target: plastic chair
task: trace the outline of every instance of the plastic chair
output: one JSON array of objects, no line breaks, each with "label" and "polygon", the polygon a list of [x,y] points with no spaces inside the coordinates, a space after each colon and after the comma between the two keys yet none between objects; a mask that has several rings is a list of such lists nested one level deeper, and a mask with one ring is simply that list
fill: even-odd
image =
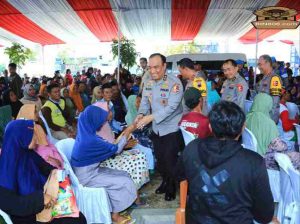
[{"label": "plastic chair", "polygon": [[6,224],[13,224],[9,216],[10,215],[8,215],[3,211],[0,209],[0,217],[1,215],[4,220]]},{"label": "plastic chair", "polygon": [[255,152],[257,152],[257,144],[258,144],[255,136],[254,135],[249,129],[245,128],[242,134],[242,146],[247,149],[251,150]]},{"label": "plastic chair", "polygon": [[281,193],[278,208],[278,212],[277,217],[279,221],[279,222],[284,224],[287,223],[291,224],[290,222],[294,203],[293,196],[293,191],[290,178],[288,171],[289,169],[293,168],[293,166],[288,156],[284,154],[280,153],[276,153],[275,155],[275,159],[278,164],[279,164],[280,170],[280,189]]},{"label": "plastic chair", "polygon": [[182,127],[180,127],[180,129],[182,133],[184,139],[185,145],[188,145],[191,141],[195,139],[195,137],[192,133],[187,131]]},{"label": "plastic chair", "polygon": [[189,183],[185,180],[180,182],[180,206],[176,211],[176,224],[185,224],[185,212],[187,196],[188,184]]},{"label": "plastic chair", "polygon": [[291,216],[291,220],[290,224],[299,224],[300,222],[300,172],[298,171],[293,167],[289,167],[288,171],[290,178],[293,191],[293,196],[294,201],[290,207],[291,211],[290,210]]},{"label": "plastic chair", "polygon": [[48,125],[46,120],[43,115],[41,111],[39,112],[39,116],[43,122],[46,129],[48,138],[49,140],[52,144],[56,144],[59,140],[53,137],[51,133],[51,131]]},{"label": "plastic chair", "polygon": [[64,168],[68,173],[72,182],[72,186],[75,194],[77,203],[80,211],[84,214],[86,218],[88,223],[99,223],[112,224],[110,210],[111,212],[110,201],[107,193],[104,188],[95,188],[85,187],[81,185],[78,179],[72,169],[70,162],[73,148],[75,140],[71,138],[67,138],[69,139],[64,139],[59,141],[55,145],[60,153],[64,161]]},{"label": "plastic chair", "polygon": [[244,110],[245,114],[249,113],[250,110],[253,103],[253,101],[247,100],[245,100],[244,106]]}]

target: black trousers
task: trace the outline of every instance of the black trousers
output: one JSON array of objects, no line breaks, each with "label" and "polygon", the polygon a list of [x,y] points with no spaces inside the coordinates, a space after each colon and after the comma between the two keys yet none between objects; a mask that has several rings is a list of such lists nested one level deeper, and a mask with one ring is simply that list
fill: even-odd
[{"label": "black trousers", "polygon": [[175,169],[177,162],[178,157],[178,153],[184,149],[184,141],[180,130],[166,135],[164,136],[160,136],[156,134],[153,132],[151,137],[152,143],[153,141],[154,153],[157,160],[157,169],[164,179],[174,179],[176,178]]}]

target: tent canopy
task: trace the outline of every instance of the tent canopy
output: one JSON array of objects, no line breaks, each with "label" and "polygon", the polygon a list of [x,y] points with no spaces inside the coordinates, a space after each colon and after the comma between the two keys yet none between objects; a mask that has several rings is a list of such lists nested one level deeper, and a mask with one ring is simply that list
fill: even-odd
[{"label": "tent canopy", "polygon": [[[256,32],[250,23],[255,19],[254,10],[268,6],[281,6],[295,9],[300,12],[300,4],[294,0],[92,0],[53,0],[49,1],[39,0],[0,0],[0,45],[6,45],[10,42],[31,42],[46,45],[69,43],[96,43],[100,41],[105,42],[117,39],[119,25],[121,34],[130,39],[142,39],[147,40],[152,39],[167,40],[171,41],[216,38],[237,38],[243,43],[256,43]],[[259,33],[258,42],[271,37],[281,32],[280,30],[261,30]],[[283,41],[298,41],[300,35],[285,37]]]}]

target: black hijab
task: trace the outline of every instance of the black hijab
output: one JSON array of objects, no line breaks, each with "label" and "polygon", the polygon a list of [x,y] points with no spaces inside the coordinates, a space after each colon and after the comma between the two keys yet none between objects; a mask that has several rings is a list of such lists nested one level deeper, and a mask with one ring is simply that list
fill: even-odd
[{"label": "black hijab", "polygon": [[23,106],[23,104],[18,98],[16,102],[12,102],[10,99],[10,93],[14,91],[13,90],[9,90],[5,92],[3,96],[4,101],[4,105],[10,105],[11,107],[12,112],[12,116],[15,120],[17,116],[21,107]]}]

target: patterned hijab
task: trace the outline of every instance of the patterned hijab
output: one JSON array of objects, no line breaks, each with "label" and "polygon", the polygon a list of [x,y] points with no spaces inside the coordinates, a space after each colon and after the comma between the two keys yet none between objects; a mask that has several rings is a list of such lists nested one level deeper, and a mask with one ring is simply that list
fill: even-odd
[{"label": "patterned hijab", "polygon": [[37,94],[33,95],[35,96],[30,96],[29,93],[30,88],[33,88],[34,90],[34,86],[31,84],[26,84],[23,91],[23,95],[24,95],[23,99],[31,101],[37,101],[38,99]]}]

